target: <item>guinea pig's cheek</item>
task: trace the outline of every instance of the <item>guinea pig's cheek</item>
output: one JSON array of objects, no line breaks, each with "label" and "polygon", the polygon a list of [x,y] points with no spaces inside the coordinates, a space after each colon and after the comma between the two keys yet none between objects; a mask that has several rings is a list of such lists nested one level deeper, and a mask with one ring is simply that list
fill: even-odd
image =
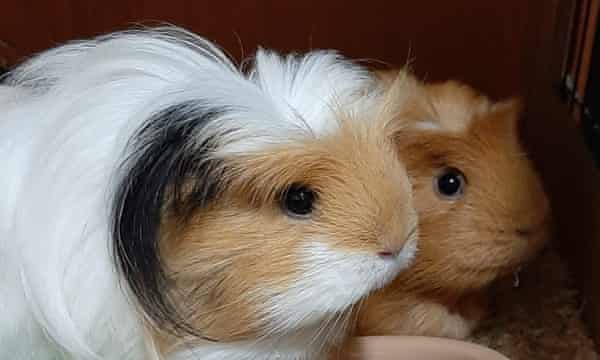
[{"label": "guinea pig's cheek", "polygon": [[278,316],[276,320],[284,323],[308,325],[322,320],[323,317],[338,313],[347,309],[372,291],[382,287],[392,280],[400,271],[409,265],[415,252],[416,241],[412,240],[408,242],[403,251],[398,255],[397,259],[385,259],[373,254],[362,253],[336,249],[320,241],[315,241],[306,243],[297,249],[298,257],[298,276],[290,281],[288,287],[283,291],[274,293],[266,307]]}]

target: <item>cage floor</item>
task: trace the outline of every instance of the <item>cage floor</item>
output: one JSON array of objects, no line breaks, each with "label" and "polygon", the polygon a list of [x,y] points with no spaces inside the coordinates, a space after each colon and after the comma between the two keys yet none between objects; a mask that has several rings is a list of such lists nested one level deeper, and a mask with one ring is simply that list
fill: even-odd
[{"label": "cage floor", "polygon": [[500,352],[512,360],[600,360],[600,356],[594,349],[594,345],[581,319],[582,306],[564,265],[555,251],[549,250],[519,274],[519,287],[513,287],[514,279],[506,279],[500,282],[494,291],[492,315],[472,337],[471,341],[487,346]]}]

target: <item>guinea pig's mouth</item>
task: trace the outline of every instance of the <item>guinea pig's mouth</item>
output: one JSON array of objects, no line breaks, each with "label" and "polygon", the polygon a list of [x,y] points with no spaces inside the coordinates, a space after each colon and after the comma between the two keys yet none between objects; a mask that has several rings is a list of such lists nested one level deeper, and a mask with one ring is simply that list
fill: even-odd
[{"label": "guinea pig's mouth", "polygon": [[321,314],[330,314],[345,310],[372,292],[385,286],[395,279],[397,275],[411,265],[417,250],[417,234],[408,239],[397,255],[389,258],[382,258],[371,251],[367,252],[355,252],[345,249],[341,250],[319,242],[310,242],[302,248],[299,256],[302,260],[302,277],[294,281],[282,296],[293,301],[298,302],[298,306],[290,308],[290,312],[299,311],[295,308],[310,308],[311,316]]},{"label": "guinea pig's mouth", "polygon": [[498,274],[498,276],[505,276],[513,274],[516,272],[520,272],[526,265],[529,261],[529,259],[520,259],[503,265],[492,266],[482,267],[480,269],[485,272],[494,272]]},{"label": "guinea pig's mouth", "polygon": [[486,274],[486,278],[489,278],[491,282],[494,279],[509,276],[513,276],[514,281],[513,282],[518,285],[520,283],[519,276],[522,270],[527,264],[529,261],[529,259],[520,259],[509,263],[501,264],[495,264],[483,266],[462,266],[461,270],[467,273]]},{"label": "guinea pig's mouth", "polygon": [[[541,252],[545,247],[549,233],[547,229],[546,220],[544,223],[535,227],[535,230],[528,230],[525,235],[521,229],[521,233],[516,236],[507,237],[503,236],[499,237],[496,243],[502,248],[506,245],[512,249],[507,251],[514,255],[509,257],[504,262],[496,263],[492,260],[481,266],[465,267],[465,271],[475,271],[491,273],[495,273],[499,277],[512,275],[516,278],[519,272]],[[502,257],[495,256],[494,261]]]},{"label": "guinea pig's mouth", "polygon": [[417,235],[413,236],[410,236],[400,251],[398,251],[391,255],[382,257],[378,255],[376,262],[381,264],[381,270],[377,276],[378,279],[374,283],[372,291],[382,288],[392,281],[398,274],[412,265],[414,259],[417,251]]}]

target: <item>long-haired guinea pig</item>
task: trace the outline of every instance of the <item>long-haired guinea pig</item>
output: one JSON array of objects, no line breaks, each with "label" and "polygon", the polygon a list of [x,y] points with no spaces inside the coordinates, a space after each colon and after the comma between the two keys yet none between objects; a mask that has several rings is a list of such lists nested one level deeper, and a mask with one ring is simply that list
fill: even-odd
[{"label": "long-haired guinea pig", "polygon": [[241,71],[214,45],[181,29],[163,28],[117,33],[89,41],[71,43],[40,54],[13,70],[4,81],[0,113],[0,154],[4,166],[0,181],[0,359],[36,359],[319,359],[346,331],[352,306],[370,292],[386,284],[410,263],[415,249],[416,214],[406,171],[393,145],[395,123],[378,104],[373,78],[367,71],[328,51],[282,57],[261,49],[248,69]]},{"label": "long-haired guinea pig", "polygon": [[453,81],[430,84],[421,83],[408,72],[383,73],[381,81],[393,93],[392,102],[396,102],[396,121],[403,123],[406,131],[399,132],[396,141],[398,152],[406,165],[413,188],[413,196],[419,219],[419,249],[413,266],[401,274],[386,288],[370,297],[361,308],[358,330],[361,335],[398,334],[441,336],[456,338],[466,338],[486,312],[486,288],[497,278],[515,272],[541,249],[549,236],[550,216],[549,203],[539,179],[518,138],[519,103],[515,100],[494,102],[468,86]]}]

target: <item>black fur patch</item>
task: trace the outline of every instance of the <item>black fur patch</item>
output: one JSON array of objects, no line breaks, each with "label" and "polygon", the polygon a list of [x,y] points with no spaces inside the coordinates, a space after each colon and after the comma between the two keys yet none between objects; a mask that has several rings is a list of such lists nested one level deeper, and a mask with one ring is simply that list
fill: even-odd
[{"label": "black fur patch", "polygon": [[151,117],[130,142],[134,152],[123,165],[125,175],[117,190],[114,200],[114,215],[113,236],[115,256],[119,268],[140,305],[152,321],[163,330],[200,336],[180,315],[167,295],[165,271],[161,263],[158,240],[161,220],[165,208],[179,217],[185,217],[214,199],[219,189],[221,180],[214,160],[206,161],[207,157],[215,148],[214,137],[200,144],[192,137],[224,109],[208,110],[200,104],[190,102],[170,107]]},{"label": "black fur patch", "polygon": [[8,69],[4,68],[0,66],[0,84],[4,83],[9,73]]}]

